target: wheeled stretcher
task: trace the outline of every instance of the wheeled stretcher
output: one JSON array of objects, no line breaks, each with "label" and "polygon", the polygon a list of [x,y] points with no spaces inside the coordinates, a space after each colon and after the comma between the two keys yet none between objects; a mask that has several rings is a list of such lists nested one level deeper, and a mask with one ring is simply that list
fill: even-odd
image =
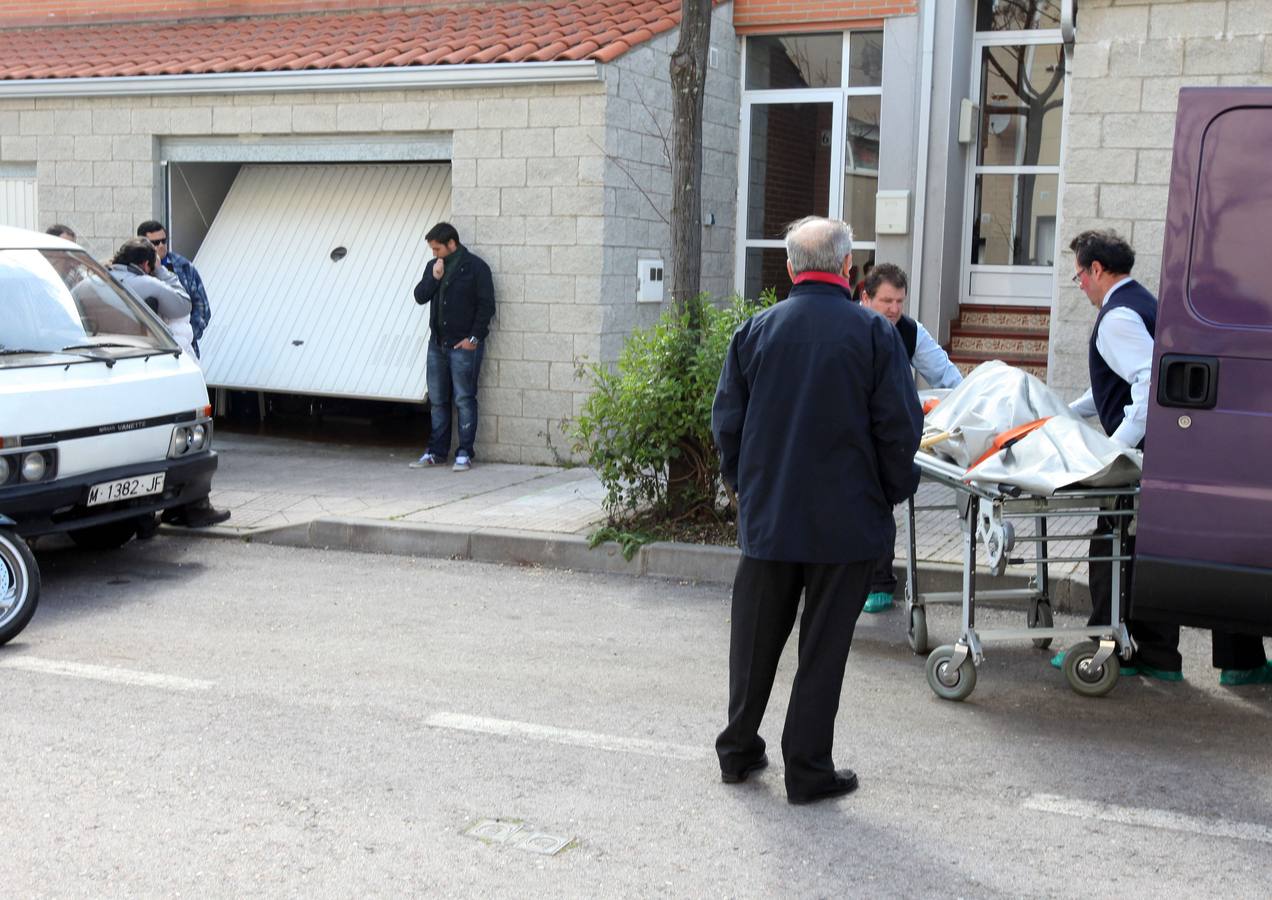
[{"label": "wheeled stretcher", "polygon": [[[1032,641],[1037,648],[1049,648],[1053,638],[1067,636],[1082,639],[1064,654],[1063,674],[1076,693],[1098,697],[1112,691],[1120,675],[1120,659],[1129,659],[1134,649],[1124,618],[1122,599],[1122,562],[1128,560],[1127,538],[1134,528],[1139,486],[1061,489],[1047,495],[1029,493],[1005,484],[994,489],[967,482],[965,469],[920,450],[915,459],[924,479],[950,487],[954,503],[942,506],[916,506],[914,497],[907,503],[906,530],[908,544],[906,593],[907,639],[916,654],[928,653],[927,604],[962,604],[961,633],[955,642],[938,646],[927,655],[926,674],[931,690],[944,699],[963,700],[974,691],[984,644],[995,641]],[[1111,615],[1109,624],[1054,627],[1048,569],[1051,564],[1102,560],[1113,562]],[[962,588],[958,591],[922,593],[917,568],[916,513],[933,510],[955,511],[962,534],[963,558]],[[1048,534],[1048,520],[1089,518],[1099,515],[1116,522],[1106,555],[1056,556],[1048,553],[1049,544],[1075,541],[1074,532]],[[1017,601],[1027,608],[1025,628],[978,629],[975,621],[977,600]],[[1033,568],[1027,588],[977,590],[978,569],[1000,576],[1013,567]],[[1015,526],[1023,520],[1033,520],[1033,535]],[[1031,555],[1017,548],[1035,546]]]}]

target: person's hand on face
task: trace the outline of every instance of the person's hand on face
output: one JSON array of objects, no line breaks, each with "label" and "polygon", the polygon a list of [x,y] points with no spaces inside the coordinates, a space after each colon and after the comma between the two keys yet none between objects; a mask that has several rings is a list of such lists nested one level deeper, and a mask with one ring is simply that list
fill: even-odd
[{"label": "person's hand on face", "polygon": [[441,280],[445,270],[445,266],[444,259],[453,252],[455,248],[451,245],[453,242],[446,244],[440,242],[429,240],[427,243],[435,258],[432,268],[433,277],[437,280]]}]

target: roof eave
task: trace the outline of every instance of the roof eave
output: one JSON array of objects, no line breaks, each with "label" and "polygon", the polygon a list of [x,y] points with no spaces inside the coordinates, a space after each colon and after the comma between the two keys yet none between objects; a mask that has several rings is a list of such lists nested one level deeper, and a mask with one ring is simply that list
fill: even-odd
[{"label": "roof eave", "polygon": [[499,63],[432,66],[334,69],[262,72],[0,80],[0,98],[27,98],[83,96],[181,95],[185,94],[373,90],[382,89],[480,87],[507,85],[552,84],[602,81],[601,64],[594,60],[531,63]]}]

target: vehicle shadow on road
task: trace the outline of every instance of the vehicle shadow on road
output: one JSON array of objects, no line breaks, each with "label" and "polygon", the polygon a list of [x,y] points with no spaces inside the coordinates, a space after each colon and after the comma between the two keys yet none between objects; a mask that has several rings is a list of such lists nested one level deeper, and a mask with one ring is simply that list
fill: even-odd
[{"label": "vehicle shadow on road", "polygon": [[160,536],[145,540],[132,540],[118,549],[98,551],[80,549],[63,536],[41,538],[36,545],[36,557],[40,568],[41,590],[39,605],[28,631],[9,646],[17,647],[39,627],[120,609],[154,599],[156,594],[197,578],[206,568],[197,551],[198,543]]}]

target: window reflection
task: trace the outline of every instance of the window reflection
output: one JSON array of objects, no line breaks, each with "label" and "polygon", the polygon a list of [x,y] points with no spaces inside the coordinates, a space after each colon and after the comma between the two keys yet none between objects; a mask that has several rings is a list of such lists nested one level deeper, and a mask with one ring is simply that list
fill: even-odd
[{"label": "window reflection", "polygon": [[1063,52],[1059,45],[1022,45],[985,48],[982,55],[980,104],[981,115],[978,163],[982,165],[1058,165],[1063,111],[1065,69]]},{"label": "window reflection", "polygon": [[751,239],[781,239],[787,223],[808,215],[828,216],[833,105],[829,103],[757,105],[752,108],[750,148],[748,164],[748,200],[746,238]]},{"label": "window reflection", "polygon": [[774,288],[778,299],[786,299],[792,286],[786,268],[786,252],[784,248],[747,248],[746,253],[744,284],[744,295],[748,298],[756,300],[765,289]]},{"label": "window reflection", "polygon": [[1054,264],[1058,174],[983,174],[976,176],[975,208],[973,217],[972,264],[987,265],[1050,266]]},{"label": "window reflection", "polygon": [[876,87],[882,85],[883,53],[883,31],[863,31],[850,33],[849,72],[849,87]]},{"label": "window reflection", "polygon": [[1001,31],[1055,29],[1060,27],[1060,0],[978,0],[976,30],[981,31]]},{"label": "window reflection", "polygon": [[881,109],[881,96],[853,96],[848,100],[843,201],[843,218],[853,226],[855,238],[864,241],[875,241],[875,198],[878,190],[879,132]]},{"label": "window reflection", "polygon": [[839,87],[842,79],[842,33],[748,37],[746,41],[746,90]]}]

